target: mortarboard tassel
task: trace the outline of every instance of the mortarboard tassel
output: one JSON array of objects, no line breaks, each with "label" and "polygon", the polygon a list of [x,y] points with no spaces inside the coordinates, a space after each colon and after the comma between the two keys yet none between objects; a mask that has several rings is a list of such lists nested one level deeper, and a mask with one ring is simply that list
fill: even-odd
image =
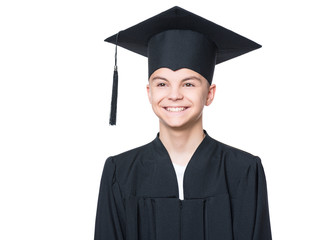
[{"label": "mortarboard tassel", "polygon": [[119,32],[116,36],[115,57],[115,63],[113,77],[113,83],[111,101],[111,105],[110,118],[110,122],[109,120],[110,125],[116,125],[117,104],[118,90],[118,77],[117,58],[117,48]]}]

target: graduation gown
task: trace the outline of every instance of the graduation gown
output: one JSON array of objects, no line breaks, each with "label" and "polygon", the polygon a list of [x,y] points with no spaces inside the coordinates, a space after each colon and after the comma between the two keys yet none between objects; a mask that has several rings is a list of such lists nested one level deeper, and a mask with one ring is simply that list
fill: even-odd
[{"label": "graduation gown", "polygon": [[168,153],[158,135],[152,142],[140,147],[109,158],[105,162],[102,175],[98,200],[95,229],[95,240],[271,240],[271,235],[265,174],[259,157],[220,142],[209,136],[205,131],[206,135],[191,158],[185,170],[183,183],[184,199],[179,199],[179,193],[177,179],[174,167]]}]

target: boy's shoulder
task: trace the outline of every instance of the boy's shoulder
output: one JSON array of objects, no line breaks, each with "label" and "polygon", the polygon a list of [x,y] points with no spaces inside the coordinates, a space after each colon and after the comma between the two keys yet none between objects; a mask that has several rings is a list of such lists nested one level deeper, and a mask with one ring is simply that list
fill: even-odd
[{"label": "boy's shoulder", "polygon": [[261,159],[256,155],[249,152],[241,149],[229,144],[220,141],[213,138],[212,137],[212,141],[213,141],[215,145],[215,149],[217,149],[217,153],[221,156],[218,156],[223,159],[226,159],[226,163],[234,165],[236,167],[247,167],[252,165],[254,166],[261,163]]},{"label": "boy's shoulder", "polygon": [[124,165],[122,166],[126,165],[131,166],[134,162],[135,160],[140,159],[145,159],[149,157],[152,152],[152,142],[149,142],[149,143],[130,149],[115,155],[109,157],[117,166]]}]

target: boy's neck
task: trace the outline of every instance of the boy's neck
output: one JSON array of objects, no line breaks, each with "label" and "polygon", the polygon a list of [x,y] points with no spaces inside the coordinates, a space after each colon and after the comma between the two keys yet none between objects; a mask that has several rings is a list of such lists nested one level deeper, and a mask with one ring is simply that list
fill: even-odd
[{"label": "boy's neck", "polygon": [[172,162],[182,165],[186,165],[195,151],[202,141],[204,137],[204,134],[202,124],[200,124],[184,129],[177,129],[169,128],[160,124],[160,134],[159,136],[161,141],[167,150],[171,158]]}]

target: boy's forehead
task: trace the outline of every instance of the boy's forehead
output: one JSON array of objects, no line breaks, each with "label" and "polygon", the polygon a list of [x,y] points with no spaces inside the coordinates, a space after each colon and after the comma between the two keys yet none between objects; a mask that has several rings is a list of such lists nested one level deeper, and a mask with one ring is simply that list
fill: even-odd
[{"label": "boy's forehead", "polygon": [[149,81],[151,78],[151,80],[158,77],[167,77],[188,78],[192,77],[194,78],[205,79],[202,75],[192,70],[187,68],[183,68],[175,70],[165,67],[163,67],[154,71],[152,75],[150,76]]},{"label": "boy's forehead", "polygon": [[172,69],[165,67],[161,67],[163,68],[159,68],[152,73],[150,77],[150,79],[155,78],[153,77],[168,76],[174,76],[178,77],[189,76],[193,76],[199,78],[204,78],[202,75],[191,69],[187,68],[181,68],[176,70],[172,70]]},{"label": "boy's forehead", "polygon": [[208,86],[210,86],[209,82],[200,74],[190,69],[186,68],[179,69],[174,71],[174,70],[167,68],[159,68],[150,76],[149,81],[150,82],[152,82],[156,80],[175,81],[179,81],[194,80],[204,83],[206,82]]}]

